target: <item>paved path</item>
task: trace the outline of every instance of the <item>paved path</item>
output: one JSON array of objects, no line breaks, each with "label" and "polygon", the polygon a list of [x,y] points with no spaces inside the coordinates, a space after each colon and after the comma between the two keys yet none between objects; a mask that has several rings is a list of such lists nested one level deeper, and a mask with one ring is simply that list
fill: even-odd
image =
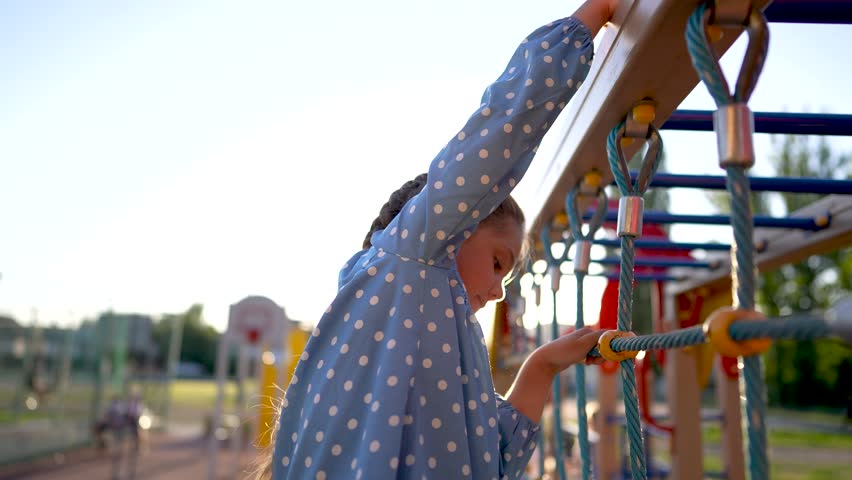
[{"label": "paved path", "polygon": [[[95,448],[84,448],[60,455],[25,464],[0,467],[0,480],[95,480],[120,478],[124,480],[206,479],[207,475],[207,450],[204,442],[196,435],[157,434],[151,437],[148,451],[138,457],[135,476],[129,475],[126,458],[121,468],[122,477],[113,476],[115,458],[105,453],[99,453]],[[233,454],[223,451],[219,458],[219,479],[247,478],[244,472],[252,459],[248,453],[244,455],[244,468],[237,468]]]}]

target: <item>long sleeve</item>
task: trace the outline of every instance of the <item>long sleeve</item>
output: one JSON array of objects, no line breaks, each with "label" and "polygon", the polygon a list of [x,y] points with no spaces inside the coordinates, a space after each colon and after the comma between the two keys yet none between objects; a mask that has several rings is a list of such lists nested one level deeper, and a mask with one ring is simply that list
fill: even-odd
[{"label": "long sleeve", "polygon": [[575,18],[567,18],[537,29],[518,47],[502,75],[486,89],[479,108],[433,160],[428,171],[429,181],[423,191],[412,200],[382,234],[375,235],[374,244],[384,249],[434,265],[444,265],[452,262],[455,250],[476,225],[504,200],[523,176],[545,134],[587,75],[593,52],[592,36],[586,27]]},{"label": "long sleeve", "polygon": [[539,438],[540,426],[515,409],[510,403],[501,396],[497,396],[498,420],[498,426],[500,435],[501,469],[505,476],[511,479],[519,478],[524,471],[535,448]]}]

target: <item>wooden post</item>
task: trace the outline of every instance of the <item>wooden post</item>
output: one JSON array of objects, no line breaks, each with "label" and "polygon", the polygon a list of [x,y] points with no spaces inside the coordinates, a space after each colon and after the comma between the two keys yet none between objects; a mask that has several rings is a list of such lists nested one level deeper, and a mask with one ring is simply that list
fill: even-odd
[{"label": "wooden post", "polygon": [[739,378],[737,364],[738,360],[733,358],[733,364],[722,361],[722,357],[718,357],[715,370],[717,386],[717,395],[722,415],[721,426],[721,449],[723,464],[728,480],[745,480],[745,465],[742,434],[742,419],[741,415]]},{"label": "wooden post", "polygon": [[667,386],[671,419],[674,429],[671,448],[672,464],[671,478],[696,479],[703,478],[703,454],[701,430],[701,416],[700,393],[696,370],[696,359],[694,355],[685,349],[677,349],[667,352],[668,357],[666,362]]},{"label": "wooden post", "polygon": [[610,480],[620,473],[621,464],[620,460],[622,450],[619,444],[618,426],[614,421],[617,414],[617,407],[618,369],[613,373],[606,373],[602,371],[599,380],[598,392],[599,408],[592,423],[594,427],[600,434],[598,443],[595,449],[595,453],[597,468],[597,478]]}]

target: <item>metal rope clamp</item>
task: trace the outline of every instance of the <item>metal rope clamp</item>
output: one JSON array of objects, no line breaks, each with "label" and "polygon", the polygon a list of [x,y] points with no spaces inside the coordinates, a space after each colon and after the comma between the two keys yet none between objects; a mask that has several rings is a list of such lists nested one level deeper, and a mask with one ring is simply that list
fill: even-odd
[{"label": "metal rope clamp", "polygon": [[717,135],[717,145],[719,157],[719,165],[723,168],[734,166],[749,168],[755,164],[755,153],[753,141],[754,126],[753,113],[745,103],[735,103],[719,107],[713,114],[713,125]]},{"label": "metal rope clamp", "polygon": [[590,259],[591,248],[592,244],[591,241],[583,239],[575,241],[575,248],[573,262],[574,272],[577,273],[588,274]]},{"label": "metal rope clamp", "polygon": [[738,77],[734,95],[728,95],[730,101],[724,105],[720,105],[713,115],[714,128],[717,133],[717,144],[720,167],[725,168],[731,166],[752,167],[755,161],[753,138],[754,128],[753,114],[747,104],[759,77],[767,54],[769,37],[766,19],[760,10],[751,5],[734,5],[729,2],[717,1],[706,10],[703,17],[704,39],[709,50],[713,52],[715,77],[723,85],[725,90],[730,90],[718,60],[718,56],[712,46],[712,28],[719,27],[745,28],[749,36],[748,47]]},{"label": "metal rope clamp", "polygon": [[[585,176],[569,193],[566,197],[566,211],[570,213],[569,221],[575,247],[573,261],[573,268],[575,273],[588,274],[591,257],[592,240],[602,224],[607,212],[607,196],[605,191],[600,185],[600,174],[594,171],[590,171]],[[594,212],[588,223],[588,231],[584,234],[582,230],[580,208],[577,195],[590,196],[582,192],[590,188],[597,188],[594,196],[597,200]]]}]

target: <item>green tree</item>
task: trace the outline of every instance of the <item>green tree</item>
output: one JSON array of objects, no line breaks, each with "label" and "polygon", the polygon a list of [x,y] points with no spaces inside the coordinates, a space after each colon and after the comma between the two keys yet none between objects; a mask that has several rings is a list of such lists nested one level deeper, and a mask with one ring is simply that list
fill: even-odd
[{"label": "green tree", "polygon": [[205,323],[203,319],[203,306],[195,303],[186,312],[178,314],[168,314],[163,316],[154,328],[154,337],[160,352],[168,352],[173,323],[181,317],[183,321],[183,332],[181,346],[180,361],[195,362],[203,365],[208,372],[213,372],[215,365],[217,345],[219,334],[213,327]]},{"label": "green tree", "polygon": [[[766,375],[770,403],[795,407],[844,405],[852,395],[849,377],[852,370],[852,349],[834,340],[800,342],[786,341],[776,342],[766,356]],[[801,262],[788,264],[769,272],[761,273],[758,278],[757,303],[768,316],[788,315],[827,308],[837,299],[852,292],[852,248],[845,247],[837,251],[812,256]],[[828,178],[849,178],[850,155],[834,155],[825,137],[785,136],[771,139],[775,150],[770,158],[777,176],[789,177]],[[818,201],[822,194],[755,193],[753,197],[753,207],[755,214],[785,215]],[[715,193],[710,197],[722,211],[729,211],[727,194]]]},{"label": "green tree", "polygon": [[21,327],[18,323],[13,317],[1,314],[0,315],[0,328],[8,328],[12,329]]}]

